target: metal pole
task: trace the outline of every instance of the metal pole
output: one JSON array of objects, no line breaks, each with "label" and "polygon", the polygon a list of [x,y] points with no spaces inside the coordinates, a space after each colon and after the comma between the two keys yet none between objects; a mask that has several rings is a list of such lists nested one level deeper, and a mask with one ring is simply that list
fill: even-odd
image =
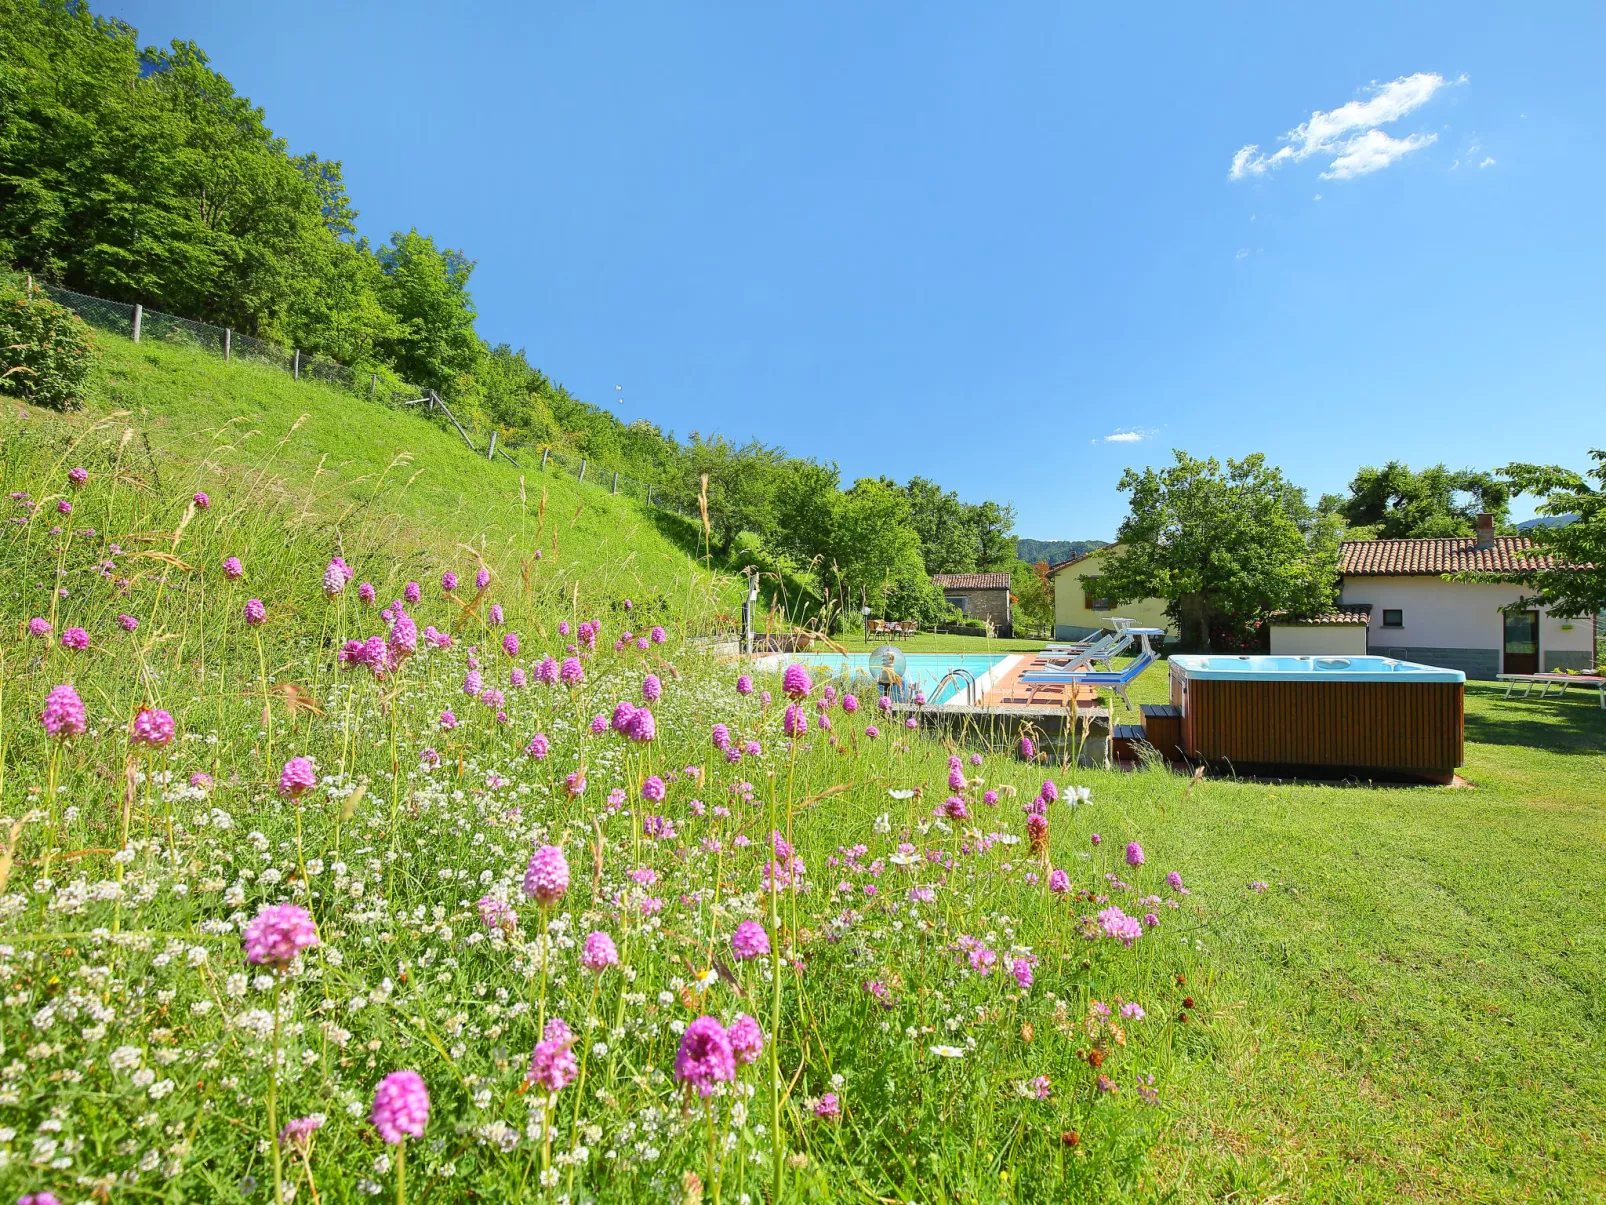
[{"label": "metal pole", "polygon": [[550,454],[550,447],[544,447],[542,453],[541,461],[540,465],[541,469],[545,470]]},{"label": "metal pole", "polygon": [[231,328],[225,328],[224,348],[225,362],[230,361],[231,357],[232,332]]},{"label": "metal pole", "polygon": [[141,333],[143,310],[142,305],[136,303],[133,307],[132,330],[132,341],[139,344],[141,337]]},{"label": "metal pole", "polygon": [[495,450],[496,448],[497,432],[493,430],[490,435],[489,445],[487,452],[487,459],[494,459]]},{"label": "metal pole", "polygon": [[299,349],[294,349],[293,356],[293,375],[295,379],[299,380],[300,370],[300,354]]},{"label": "metal pole", "polygon": [[613,471],[611,492],[616,495],[618,492],[618,483],[619,475],[618,471]]},{"label": "metal pole", "polygon": [[648,484],[647,493],[647,503],[650,507],[652,504],[652,486]]},{"label": "metal pole", "polygon": [[370,396],[371,400],[375,396],[377,388],[377,374],[371,374],[370,391]]},{"label": "metal pole", "polygon": [[578,477],[579,482],[584,482],[588,462],[586,459],[582,459],[581,465]]}]

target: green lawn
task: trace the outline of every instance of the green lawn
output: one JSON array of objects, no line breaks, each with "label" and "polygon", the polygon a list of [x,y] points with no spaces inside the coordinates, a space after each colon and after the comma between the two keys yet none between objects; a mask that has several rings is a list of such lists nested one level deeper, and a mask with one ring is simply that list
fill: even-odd
[{"label": "green lawn", "polygon": [[[1140,786],[1119,807],[1162,840],[1187,843],[1190,876],[1205,888],[1212,914],[1204,936],[1215,971],[1194,993],[1209,1001],[1209,1019],[1194,1036],[1173,1095],[1176,1123],[1158,1149],[1152,1184],[1185,1200],[1599,1200],[1606,1181],[1606,1039],[1606,933],[1600,924],[1606,893],[1600,854],[1606,831],[1606,714],[1590,701],[1507,701],[1493,685],[1472,684],[1467,696],[1467,789],[1291,787],[1205,782],[1183,800],[1147,801]],[[1254,879],[1271,885],[1259,908],[1234,904],[1234,889]]]}]

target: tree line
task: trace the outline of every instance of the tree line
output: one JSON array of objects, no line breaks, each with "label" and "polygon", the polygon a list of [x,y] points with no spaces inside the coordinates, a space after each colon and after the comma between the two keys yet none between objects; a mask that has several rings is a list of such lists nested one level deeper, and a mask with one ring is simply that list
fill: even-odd
[{"label": "tree line", "polygon": [[525,350],[480,339],[470,288],[476,261],[413,228],[373,243],[359,232],[339,160],[293,151],[192,41],[142,49],[131,25],[93,13],[83,0],[0,0],[0,261],[67,288],[210,322],[443,394],[463,421],[512,441],[551,444],[654,484],[660,495],[692,513],[706,505],[705,555],[767,571],[795,616],[834,622],[868,604],[876,615],[929,622],[955,617],[929,579],[931,573],[1008,569],[1020,581],[1019,603],[1043,622],[1052,618],[1042,574],[1016,560],[1011,508],[995,502],[967,503],[928,479],[843,481],[837,466],[789,456],[779,448],[695,434],[683,442],[646,420],[628,424],[576,397],[529,362]]}]

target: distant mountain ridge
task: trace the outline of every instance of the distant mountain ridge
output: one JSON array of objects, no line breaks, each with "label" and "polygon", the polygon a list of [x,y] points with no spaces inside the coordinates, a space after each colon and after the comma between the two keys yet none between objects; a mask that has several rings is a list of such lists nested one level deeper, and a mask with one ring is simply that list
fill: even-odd
[{"label": "distant mountain ridge", "polygon": [[1017,540],[1017,558],[1030,563],[1044,561],[1051,565],[1069,560],[1100,548],[1108,546],[1109,542],[1100,540],[1038,540],[1022,538]]},{"label": "distant mountain ridge", "polygon": [[1566,526],[1577,520],[1578,514],[1570,513],[1558,516],[1538,516],[1515,524],[1516,530],[1525,531],[1540,527],[1559,527]]}]

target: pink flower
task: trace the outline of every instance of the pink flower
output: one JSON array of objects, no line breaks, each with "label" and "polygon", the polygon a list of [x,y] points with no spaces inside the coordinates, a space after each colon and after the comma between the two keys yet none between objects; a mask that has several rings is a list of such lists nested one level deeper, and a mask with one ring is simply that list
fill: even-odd
[{"label": "pink flower", "polygon": [[62,647],[74,651],[82,651],[87,649],[90,643],[87,631],[81,627],[69,627],[62,632],[60,640]]},{"label": "pink flower", "polygon": [[266,621],[267,615],[265,606],[261,600],[253,598],[248,600],[244,607],[244,618],[249,626],[258,626]]},{"label": "pink flower", "polygon": [[31,635],[37,638],[48,638],[51,634],[52,628],[48,620],[41,617],[34,617],[28,621],[28,630]]},{"label": "pink flower", "polygon": [[732,946],[733,952],[738,960],[745,960],[769,955],[771,948],[768,934],[762,925],[752,920],[746,920],[737,925],[732,937]]},{"label": "pink flower", "polygon": [[[808,730],[808,713],[796,704],[787,704],[787,711],[781,721],[781,730],[788,736],[803,736]],[[804,668],[799,665],[790,668]]]},{"label": "pink flower", "polygon": [[578,772],[572,772],[565,776],[565,787],[571,797],[577,797],[583,794],[586,788],[586,778]]},{"label": "pink flower", "polygon": [[584,941],[580,958],[581,965],[587,970],[598,974],[619,963],[619,954],[615,943],[606,932],[598,930],[589,934]]},{"label": "pink flower", "polygon": [[568,889],[570,878],[570,870],[562,848],[554,845],[543,845],[534,851],[528,863],[523,883],[524,892],[544,907],[549,907],[557,903]]},{"label": "pink flower", "polygon": [[1031,1080],[1028,1086],[1034,1098],[1041,1101],[1049,1099],[1051,1091],[1051,1079],[1045,1075],[1039,1075]]},{"label": "pink flower", "polygon": [[203,791],[210,792],[214,784],[212,776],[204,771],[195,771],[189,777],[189,785]]},{"label": "pink flower", "polygon": [[279,793],[284,797],[294,799],[316,785],[316,773],[313,761],[304,755],[290,758],[283,766],[279,783]]},{"label": "pink flower", "polygon": [[1016,957],[1011,964],[1011,973],[1021,990],[1029,990],[1033,983],[1033,971],[1030,961],[1024,957]]},{"label": "pink flower", "polygon": [[238,557],[231,556],[222,561],[222,569],[225,577],[231,580],[237,580],[243,576],[243,565]]},{"label": "pink flower", "polygon": [[1068,874],[1065,870],[1057,868],[1049,874],[1048,885],[1049,889],[1052,893],[1062,896],[1068,893],[1070,888],[1070,879]]},{"label": "pink flower", "polygon": [[476,574],[475,583],[477,589],[484,590],[489,584],[491,576],[490,572],[486,567],[481,567]]},{"label": "pink flower", "polygon": [[448,570],[443,573],[440,580],[443,591],[450,593],[456,590],[458,583],[458,578],[455,572]]},{"label": "pink flower", "polygon": [[843,711],[849,714],[856,713],[860,705],[858,698],[851,694],[843,695],[842,702]]},{"label": "pink flower", "polygon": [[641,795],[644,800],[655,803],[660,802],[664,799],[666,792],[666,787],[662,778],[655,775],[645,779],[641,788]]},{"label": "pink flower", "polygon": [[358,597],[360,602],[365,605],[372,605],[376,599],[376,590],[372,583],[364,581],[358,586]]},{"label": "pink flower", "polygon": [[499,603],[493,603],[489,609],[489,622],[491,626],[499,626],[503,623],[504,617],[503,606]]},{"label": "pink flower", "polygon": [[287,967],[301,951],[319,944],[316,928],[309,912],[300,906],[289,904],[271,904],[262,906],[255,918],[247,925],[243,936],[247,962],[281,968]]},{"label": "pink flower", "polygon": [[655,674],[647,674],[643,681],[642,692],[644,700],[648,703],[656,702],[662,696],[662,687],[660,679]]},{"label": "pink flower", "polygon": [[762,1053],[764,1045],[764,1036],[761,1028],[754,1018],[746,1014],[739,1014],[726,1031],[735,1059],[740,1066],[754,1063]]},{"label": "pink flower", "polygon": [[1090,834],[1090,841],[1092,845],[1097,846],[1102,842],[1102,837],[1096,832]]},{"label": "pink flower", "polygon": [[840,1116],[841,1110],[839,1099],[835,1093],[827,1092],[816,1103],[813,1110],[816,1116],[825,1120],[835,1120]]},{"label": "pink flower", "polygon": [[801,663],[791,663],[784,669],[782,680],[782,691],[793,699],[799,699],[808,695],[812,690],[812,680],[806,668]]},{"label": "pink flower", "polygon": [[551,744],[545,734],[537,733],[531,739],[527,745],[525,751],[526,756],[538,761],[546,759]]},{"label": "pink flower", "polygon": [[1127,864],[1135,868],[1144,864],[1145,856],[1140,844],[1135,841],[1127,843],[1125,854]]},{"label": "pink flower", "polygon": [[72,503],[64,499],[57,501],[56,508],[59,514],[66,515],[71,514],[73,510]]},{"label": "pink flower", "polygon": [[87,730],[87,715],[83,702],[70,684],[55,686],[48,694],[40,716],[41,723],[50,737],[60,741],[81,735]]},{"label": "pink flower", "polygon": [[423,767],[431,769],[437,767],[440,763],[440,756],[437,750],[432,747],[427,747],[420,752],[420,763]]},{"label": "pink flower", "polygon": [[281,1147],[299,1151],[307,1149],[310,1145],[314,1134],[323,1125],[323,1118],[318,1115],[310,1115],[302,1118],[293,1119],[285,1124],[280,1133],[279,1138]]},{"label": "pink flower", "polygon": [[527,1077],[528,1081],[539,1085],[551,1093],[559,1092],[577,1077],[579,1068],[572,1047],[577,1038],[567,1032],[567,1026],[555,1019],[548,1027],[549,1032],[560,1026],[565,1036],[545,1037],[535,1045]]},{"label": "pink flower", "polygon": [[1166,875],[1166,883],[1174,890],[1180,892],[1184,890],[1183,881],[1179,872],[1173,870]]},{"label": "pink flower", "polygon": [[520,640],[516,633],[508,632],[503,637],[501,643],[503,650],[508,657],[517,657],[520,650]]},{"label": "pink flower", "polygon": [[332,561],[326,566],[322,581],[322,588],[325,595],[331,599],[343,592],[347,581],[346,571],[339,563]]},{"label": "pink flower", "polygon": [[736,684],[736,689],[738,693],[745,696],[753,693],[754,685],[751,677],[745,674],[738,677]]},{"label": "pink flower", "polygon": [[117,623],[124,631],[132,633],[139,627],[139,621],[135,616],[128,614],[120,614],[117,618]]},{"label": "pink flower", "polygon": [[421,601],[422,593],[419,583],[415,581],[408,581],[404,589],[404,597],[409,604],[416,604]]},{"label": "pink flower", "polygon": [[874,725],[868,725],[865,730],[865,734],[867,738],[874,740],[880,736],[880,730]]},{"label": "pink flower", "polygon": [[406,1070],[390,1073],[377,1086],[371,1112],[371,1120],[385,1143],[397,1145],[408,1136],[422,1138],[428,1119],[430,1104],[428,1092],[423,1080],[415,1071]]},{"label": "pink flower", "polygon": [[650,630],[649,636],[651,644],[662,644],[666,642],[667,638],[666,630],[662,626],[654,625]]},{"label": "pink flower", "polygon": [[170,713],[163,709],[143,708],[135,716],[132,723],[132,743],[155,746],[167,746],[175,737],[175,723]]},{"label": "pink flower", "polygon": [[638,743],[649,743],[656,738],[656,725],[653,713],[648,708],[637,708],[631,715],[625,732],[631,740]]},{"label": "pink flower", "polygon": [[1120,1013],[1123,1018],[1131,1020],[1143,1020],[1146,1015],[1145,1011],[1137,1002],[1128,1002],[1121,1005]]},{"label": "pink flower", "polygon": [[961,796],[955,795],[947,798],[944,803],[943,810],[948,817],[955,820],[966,820],[969,815],[965,801]]},{"label": "pink flower", "polygon": [[1120,941],[1129,949],[1142,934],[1142,924],[1137,918],[1128,916],[1118,907],[1112,906],[1098,913],[1097,919],[1105,933],[1112,938]]},{"label": "pink flower", "polygon": [[1033,742],[1029,736],[1021,736],[1019,745],[1020,755],[1023,760],[1032,761],[1035,757],[1035,747]]},{"label": "pink flower", "polygon": [[87,481],[89,476],[87,470],[81,467],[74,467],[67,472],[68,480],[74,488],[81,488]]},{"label": "pink flower", "polygon": [[584,670],[578,658],[573,655],[564,659],[560,667],[558,676],[563,685],[572,686],[580,684],[584,679]]},{"label": "pink flower", "polygon": [[439,721],[440,726],[443,731],[451,731],[457,726],[458,722],[454,713],[450,710],[445,710],[440,714]]},{"label": "pink flower", "polygon": [[691,1086],[702,1098],[711,1095],[717,1083],[735,1079],[735,1056],[727,1033],[715,1017],[703,1015],[691,1022],[682,1035],[674,1065],[676,1079]]},{"label": "pink flower", "polygon": [[202,510],[209,509],[211,503],[208,494],[203,491],[197,491],[192,496],[192,500],[197,509]]}]

